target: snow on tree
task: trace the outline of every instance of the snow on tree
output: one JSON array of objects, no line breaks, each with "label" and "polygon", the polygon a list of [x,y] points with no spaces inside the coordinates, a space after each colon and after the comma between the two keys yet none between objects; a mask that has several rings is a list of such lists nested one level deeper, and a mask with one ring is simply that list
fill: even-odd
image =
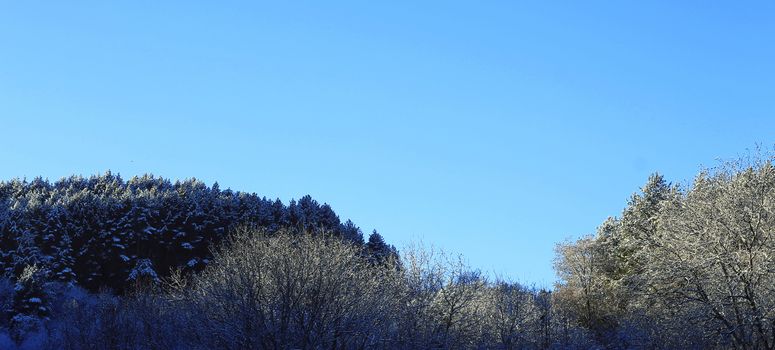
[{"label": "snow on tree", "polygon": [[27,317],[46,318],[49,314],[49,308],[45,302],[46,298],[44,291],[43,285],[46,279],[45,273],[36,265],[29,265],[24,268],[22,273],[17,279],[14,290],[14,297],[12,313],[14,318],[19,317]]},{"label": "snow on tree", "polygon": [[153,267],[152,260],[145,258],[137,260],[136,265],[130,272],[127,280],[133,282],[147,281],[158,282],[159,278],[156,272]]},{"label": "snow on tree", "polygon": [[42,269],[50,269],[50,278],[61,281],[72,281],[93,291],[106,287],[121,293],[126,286],[129,275],[138,265],[138,259],[148,259],[161,275],[178,268],[200,270],[210,259],[210,248],[222,240],[231,229],[244,224],[255,225],[273,232],[293,224],[340,233],[344,239],[363,245],[363,239],[355,224],[343,225],[328,205],[321,205],[308,195],[285,206],[279,199],[272,200],[252,194],[223,190],[215,183],[211,188],[195,178],[173,183],[166,179],[149,175],[137,176],[125,181],[117,174],[108,172],[90,177],[74,176],[61,179],[52,184],[45,179],[37,178],[31,181],[15,180],[0,182],[0,272],[10,276],[18,276],[26,265],[36,264]]}]

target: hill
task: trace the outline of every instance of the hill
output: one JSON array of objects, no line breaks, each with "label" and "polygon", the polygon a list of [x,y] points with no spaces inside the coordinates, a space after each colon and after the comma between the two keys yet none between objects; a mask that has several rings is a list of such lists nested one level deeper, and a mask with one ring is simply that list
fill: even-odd
[{"label": "hill", "polygon": [[[286,205],[278,199],[272,200],[250,193],[220,189],[218,183],[208,186],[195,178],[173,182],[168,179],[147,175],[124,180],[119,175],[109,172],[87,178],[75,175],[52,183],[41,178],[0,182],[0,272],[18,279],[26,266],[36,265],[50,279],[67,283],[73,282],[92,291],[108,288],[119,293],[140,276],[158,278],[168,274],[170,270],[201,271],[211,261],[211,247],[222,239],[228,231],[239,225],[261,227],[272,233],[282,227],[292,227],[304,230],[328,232],[354,244],[364,246],[362,231],[350,221],[342,222],[328,204],[321,204],[307,195]],[[372,240],[383,242],[380,236]]]}]

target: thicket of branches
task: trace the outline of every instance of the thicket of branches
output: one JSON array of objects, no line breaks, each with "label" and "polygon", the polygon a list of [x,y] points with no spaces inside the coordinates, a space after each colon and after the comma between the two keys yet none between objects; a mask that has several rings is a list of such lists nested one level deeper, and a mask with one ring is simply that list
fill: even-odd
[{"label": "thicket of branches", "polygon": [[432,249],[413,247],[405,249],[399,261],[394,254],[379,258],[365,253],[361,247],[326,233],[283,229],[273,233],[262,230],[244,229],[237,231],[215,252],[213,262],[199,273],[176,272],[156,283],[149,278],[139,280],[134,288],[123,296],[104,293],[95,295],[55,282],[41,287],[50,310],[48,322],[26,323],[23,329],[11,327],[13,340],[20,344],[45,349],[470,349],[544,349],[587,348],[591,343],[585,330],[573,326],[564,314],[555,309],[551,292],[528,289],[516,284],[489,280],[465,264],[461,258]]}]

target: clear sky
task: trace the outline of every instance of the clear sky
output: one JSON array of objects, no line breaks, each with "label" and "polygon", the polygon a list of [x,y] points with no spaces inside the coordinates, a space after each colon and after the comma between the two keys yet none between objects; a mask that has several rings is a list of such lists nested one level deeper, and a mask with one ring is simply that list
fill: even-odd
[{"label": "clear sky", "polygon": [[52,180],[71,174],[90,175],[110,169],[126,178],[147,172],[174,179],[193,178],[286,201],[308,194],[331,205],[343,220],[350,218],[368,233],[375,227],[395,246],[419,239],[465,255],[473,266],[529,284],[549,287],[555,279],[552,269],[553,247],[557,241],[590,233],[609,215],[616,215],[653,170],[678,183],[692,178],[701,165],[714,165],[716,158],[732,158],[758,143],[773,145],[775,133],[775,2],[707,1],[573,2],[408,1],[298,2],[216,1],[0,1],[0,178],[44,176]]}]

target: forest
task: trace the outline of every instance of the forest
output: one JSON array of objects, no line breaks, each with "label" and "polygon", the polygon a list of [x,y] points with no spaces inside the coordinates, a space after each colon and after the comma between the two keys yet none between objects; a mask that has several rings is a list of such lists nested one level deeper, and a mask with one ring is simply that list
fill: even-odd
[{"label": "forest", "polygon": [[550,289],[539,289],[483,274],[460,256],[419,243],[396,249],[375,230],[367,236],[350,220],[343,222],[331,207],[306,196],[288,203],[208,185],[195,179],[175,182],[150,175],[125,180],[110,172],[89,177],[74,176],[53,182],[43,179],[0,181],[0,349],[775,349],[775,157],[760,154],[704,168],[687,184],[672,183],[656,172],[628,200],[624,209],[601,223],[594,234],[556,244],[555,266],[558,282]]}]

